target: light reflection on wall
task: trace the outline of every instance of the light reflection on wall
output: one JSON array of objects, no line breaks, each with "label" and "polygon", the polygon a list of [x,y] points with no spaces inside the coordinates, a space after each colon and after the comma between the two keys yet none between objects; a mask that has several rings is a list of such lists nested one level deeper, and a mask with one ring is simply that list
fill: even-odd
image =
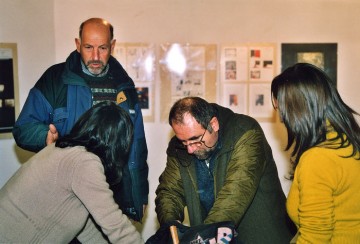
[{"label": "light reflection on wall", "polygon": [[183,75],[186,69],[186,59],[184,55],[183,51],[180,45],[175,43],[171,46],[165,60],[168,68],[171,71],[181,76],[182,75]]}]

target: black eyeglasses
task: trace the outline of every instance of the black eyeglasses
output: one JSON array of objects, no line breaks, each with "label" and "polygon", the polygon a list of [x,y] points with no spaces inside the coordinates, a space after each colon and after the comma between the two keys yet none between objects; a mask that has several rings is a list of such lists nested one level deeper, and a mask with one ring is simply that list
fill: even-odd
[{"label": "black eyeglasses", "polygon": [[206,147],[205,142],[204,140],[203,142],[203,138],[207,130],[206,128],[200,139],[198,140],[200,141],[188,142],[184,141],[180,142],[182,143],[184,147],[189,147],[190,145],[190,147],[194,146],[199,147],[202,145],[205,145]]},{"label": "black eyeglasses", "polygon": [[185,141],[181,141],[181,142],[184,147],[185,148],[194,146],[199,147],[203,145],[208,148],[210,149],[214,147],[216,144],[216,143],[212,146],[211,147],[207,146],[204,140],[203,139],[204,136],[207,130],[206,128],[205,130],[201,137],[198,141],[189,142]]}]

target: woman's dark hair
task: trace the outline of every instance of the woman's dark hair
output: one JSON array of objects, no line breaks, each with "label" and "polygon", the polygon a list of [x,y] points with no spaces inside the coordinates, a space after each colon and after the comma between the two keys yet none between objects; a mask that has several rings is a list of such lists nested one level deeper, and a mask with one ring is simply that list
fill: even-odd
[{"label": "woman's dark hair", "polygon": [[331,128],[337,132],[337,137],[331,140],[334,141],[340,139],[341,142],[338,148],[348,147],[349,143],[353,145],[353,153],[348,157],[355,156],[360,150],[360,128],[353,115],[360,115],[343,102],[334,84],[325,72],[313,65],[305,63],[299,63],[288,68],[282,73],[273,79],[271,87],[271,93],[274,108],[278,109],[280,114],[280,119],[284,123],[288,133],[288,142],[285,150],[289,150],[292,145],[294,145],[291,157],[295,157],[294,168],[295,168],[302,154],[308,149],[326,141],[326,134]]},{"label": "woman's dark hair", "polygon": [[217,112],[214,106],[209,103],[203,99],[199,97],[185,97],[175,102],[170,111],[169,116],[169,123],[171,127],[173,123],[178,124],[182,124],[183,122],[184,115],[189,114],[194,117],[197,122],[202,125],[203,128],[207,129],[212,133],[212,127],[208,125],[210,121],[213,117],[217,117]]},{"label": "woman's dark hair", "polygon": [[95,105],[81,116],[72,129],[69,134],[57,140],[56,146],[61,148],[79,146],[84,146],[86,150],[98,156],[101,160],[104,167],[107,181],[110,185],[113,185],[120,182],[122,175],[122,169],[128,158],[128,153],[132,141],[133,131],[133,124],[127,112],[112,102],[106,101]]}]

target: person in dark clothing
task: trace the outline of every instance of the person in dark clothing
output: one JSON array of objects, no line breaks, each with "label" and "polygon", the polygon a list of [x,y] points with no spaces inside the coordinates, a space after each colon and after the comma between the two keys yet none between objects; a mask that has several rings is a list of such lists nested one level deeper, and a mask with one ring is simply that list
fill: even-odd
[{"label": "person in dark clothing", "polygon": [[147,148],[144,129],[142,113],[137,99],[137,95],[133,80],[128,75],[121,65],[111,54],[114,49],[116,40],[113,35],[113,26],[105,20],[100,18],[91,18],[81,24],[79,32],[79,38],[75,38],[76,50],[72,52],[64,63],[56,64],[47,69],[31,90],[13,129],[13,136],[18,146],[24,149],[36,152],[60,138],[69,133],[78,118],[94,105],[103,101],[113,101],[125,110],[130,115],[134,128],[134,135],[127,165],[124,169],[121,183],[113,187],[114,197],[123,212],[136,221],[141,221],[147,204],[149,188],[148,181]]},{"label": "person in dark clothing", "polygon": [[169,143],[167,150],[167,162],[166,167],[159,179],[159,184],[156,191],[156,213],[161,226],[172,221],[182,222],[184,218],[184,208],[187,207],[191,226],[229,221],[235,224],[237,232],[236,240],[240,243],[260,244],[265,243],[289,243],[296,231],[295,227],[287,215],[285,203],[286,198],[282,189],[271,149],[259,124],[256,120],[248,116],[235,113],[229,109],[210,103],[199,97],[185,97],[174,104],[170,111],[169,122],[175,134]]}]

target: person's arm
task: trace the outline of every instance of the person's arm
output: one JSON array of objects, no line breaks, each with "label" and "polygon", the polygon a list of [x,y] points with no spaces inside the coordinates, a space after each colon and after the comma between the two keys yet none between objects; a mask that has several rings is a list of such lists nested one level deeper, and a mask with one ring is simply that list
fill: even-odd
[{"label": "person's arm", "polygon": [[[74,175],[72,183],[72,188],[75,194],[82,202],[104,234],[108,237],[111,243],[143,243],[142,238],[133,225],[129,220],[126,215],[123,214],[114,200],[112,191],[110,190],[104,173],[104,169],[99,159],[95,155],[93,160],[88,158],[89,157],[82,156],[82,161],[78,163],[78,164],[74,171]],[[83,234],[81,238],[86,238]]]},{"label": "person's arm", "polygon": [[140,198],[139,201],[139,205],[142,204],[143,206],[148,204],[149,185],[148,180],[148,169],[147,158],[148,152],[147,145],[145,137],[145,133],[142,113],[140,108],[138,104],[135,108],[137,116],[134,122],[134,143],[136,147],[135,153],[135,157],[136,167],[129,167],[130,171],[133,169],[136,169],[137,179],[133,181],[138,182],[135,186],[136,190],[138,193]]},{"label": "person's arm", "polygon": [[164,171],[159,178],[159,184],[156,190],[156,198],[155,200],[157,217],[160,224],[164,224],[168,222],[176,220],[180,222],[184,221],[184,209],[186,204],[185,201],[184,191],[183,187],[178,162],[172,157],[167,156],[167,162],[166,167]]},{"label": "person's arm", "polygon": [[46,140],[49,129],[49,125],[51,120],[52,108],[43,95],[37,88],[32,88],[30,91],[26,101],[18,118],[13,128],[12,132],[15,140],[18,146],[26,150],[36,152],[40,150],[46,146]]},{"label": "person's arm", "polygon": [[83,243],[92,244],[90,243],[97,244],[106,244],[110,243],[108,241],[101,231],[99,230],[90,215],[89,217],[84,228],[77,237],[77,240],[81,242],[79,243]]},{"label": "person's arm", "polygon": [[[130,149],[127,167],[123,170],[123,178],[122,182],[119,186],[113,187],[116,201],[120,205],[123,212],[136,221],[141,221],[148,201],[149,186],[148,179],[148,170],[147,157],[148,153],[145,135],[143,119],[140,106],[137,101],[137,94],[135,89],[131,87],[123,91],[126,97],[126,101],[118,104],[127,111],[128,111],[134,125],[134,133],[132,145]],[[116,194],[126,195],[126,199],[120,199]]]},{"label": "person's arm", "polygon": [[257,190],[258,186],[266,164],[264,144],[265,137],[264,139],[262,132],[258,129],[254,129],[246,132],[236,143],[228,165],[225,182],[222,188],[219,192],[213,206],[204,222],[205,223],[213,223],[223,221],[233,221],[237,226],[239,223],[253,199]]},{"label": "person's arm", "polygon": [[299,223],[299,235],[296,243],[330,243],[335,226],[334,199],[333,195],[337,188],[337,179],[342,177],[337,177],[341,172],[332,159],[320,153],[305,153],[301,158],[299,163],[296,169],[294,181],[298,181],[299,193],[299,205],[298,209]]}]

